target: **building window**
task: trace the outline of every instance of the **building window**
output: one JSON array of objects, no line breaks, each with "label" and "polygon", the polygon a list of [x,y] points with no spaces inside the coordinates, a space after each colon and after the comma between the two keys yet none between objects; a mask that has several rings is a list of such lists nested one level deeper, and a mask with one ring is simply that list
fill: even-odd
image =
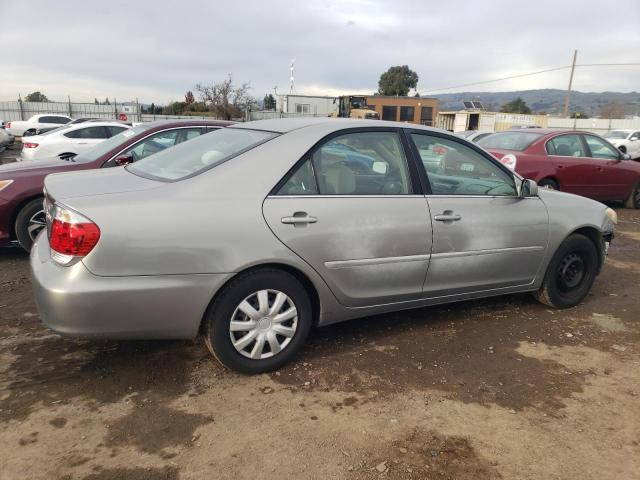
[{"label": "building window", "polygon": [[397,107],[395,106],[383,106],[382,109],[382,120],[385,120],[396,121],[397,117]]},{"label": "building window", "polygon": [[398,119],[402,122],[413,122],[414,120],[414,116],[415,110],[413,106],[401,106],[400,109],[400,119]]},{"label": "building window", "polygon": [[310,104],[295,104],[296,112],[297,113],[307,114],[310,113]]},{"label": "building window", "polygon": [[421,107],[421,112],[420,123],[423,125],[427,125],[429,126],[433,124],[433,107]]}]

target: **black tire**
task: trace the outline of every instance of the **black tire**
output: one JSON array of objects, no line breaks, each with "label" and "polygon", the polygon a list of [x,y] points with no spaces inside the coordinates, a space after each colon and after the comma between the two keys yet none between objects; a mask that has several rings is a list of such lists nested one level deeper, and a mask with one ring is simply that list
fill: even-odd
[{"label": "black tire", "polygon": [[560,309],[573,307],[581,302],[586,296],[591,288],[599,270],[600,256],[593,242],[582,234],[572,234],[563,241],[554,255],[548,267],[542,286],[534,295],[538,301],[549,306]]},{"label": "black tire", "polygon": [[[23,249],[28,252],[30,251],[36,236],[40,229],[45,227],[45,222],[43,204],[43,198],[38,198],[33,200],[32,200],[21,209],[16,218],[15,225],[15,231],[16,237]],[[36,231],[36,227],[32,222],[37,219],[42,222],[40,226],[41,228]]]},{"label": "black tire", "polygon": [[25,131],[22,136],[24,137],[28,136],[32,136],[35,135],[36,131],[35,129],[29,129]]},{"label": "black tire", "polygon": [[624,207],[630,209],[640,209],[640,180],[635,183],[628,196],[624,202]]},{"label": "black tire", "polygon": [[[205,344],[218,361],[226,367],[248,374],[255,374],[275,370],[289,362],[299,351],[305,343],[312,325],[312,307],[306,290],[295,277],[283,271],[270,268],[241,274],[230,282],[217,297],[211,306],[204,320],[204,334]],[[295,332],[283,349],[269,358],[255,359],[249,358],[238,351],[231,339],[231,335],[243,335],[237,332],[231,333],[230,328],[232,317],[242,313],[238,311],[239,305],[250,296],[264,290],[283,292],[292,301],[297,313]],[[265,348],[272,352],[271,347],[265,343]],[[271,292],[268,306],[272,305]],[[255,347],[257,341],[246,348]],[[279,341],[286,338],[278,336]]]},{"label": "black tire", "polygon": [[560,189],[559,185],[555,180],[547,178],[548,179],[542,179],[538,184],[539,187],[559,191]]}]

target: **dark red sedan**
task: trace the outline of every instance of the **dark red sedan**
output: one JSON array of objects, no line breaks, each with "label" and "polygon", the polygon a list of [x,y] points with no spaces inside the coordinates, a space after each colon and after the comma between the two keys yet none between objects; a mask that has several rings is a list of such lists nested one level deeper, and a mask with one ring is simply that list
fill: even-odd
[{"label": "dark red sedan", "polygon": [[540,129],[515,129],[494,134],[480,140],[477,144],[490,152],[504,164],[526,178],[534,180],[542,187],[564,191],[603,201],[624,201],[627,208],[640,208],[640,163],[633,161],[603,138],[590,132],[573,130],[567,131]]},{"label": "dark red sedan", "polygon": [[46,225],[42,206],[44,177],[52,173],[120,166],[137,161],[150,155],[198,136],[231,124],[234,122],[198,120],[179,121],[171,120],[141,124],[106,140],[88,152],[68,160],[34,161],[12,163],[0,166],[0,247],[16,242],[29,251],[37,233]]}]

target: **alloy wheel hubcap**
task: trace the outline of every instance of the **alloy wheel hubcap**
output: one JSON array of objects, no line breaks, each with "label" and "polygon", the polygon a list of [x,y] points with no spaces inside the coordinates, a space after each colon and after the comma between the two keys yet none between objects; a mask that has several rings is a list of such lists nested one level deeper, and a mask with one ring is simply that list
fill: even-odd
[{"label": "alloy wheel hubcap", "polygon": [[561,263],[558,271],[560,283],[560,289],[566,292],[574,289],[580,285],[585,275],[585,265],[582,256],[577,253],[573,252],[565,256]]},{"label": "alloy wheel hubcap", "polygon": [[279,353],[290,344],[296,332],[298,324],[298,317],[297,310],[292,300],[283,292],[271,289],[265,289],[253,293],[245,298],[236,308],[231,318],[229,326],[230,339],[237,352],[248,358],[258,360],[269,358]]},{"label": "alloy wheel hubcap", "polygon": [[29,220],[28,224],[27,229],[28,234],[32,241],[33,241],[41,230],[46,227],[46,216],[44,210],[40,210],[33,215]]}]

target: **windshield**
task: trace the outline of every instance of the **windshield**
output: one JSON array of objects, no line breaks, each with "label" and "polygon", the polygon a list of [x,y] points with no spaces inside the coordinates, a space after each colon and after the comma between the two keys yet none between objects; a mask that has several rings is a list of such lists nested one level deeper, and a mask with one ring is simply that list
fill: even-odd
[{"label": "windshield", "polygon": [[605,134],[605,138],[616,139],[626,139],[628,132],[620,130],[613,130],[615,131],[610,131]]},{"label": "windshield", "polygon": [[275,137],[277,134],[271,132],[242,129],[224,128],[199,137],[141,160],[127,167],[129,171],[139,176],[167,181],[175,181],[196,175]]},{"label": "windshield", "polygon": [[80,163],[86,163],[94,161],[106,153],[124,143],[132,137],[149,129],[150,128],[143,124],[130,129],[127,129],[112,137],[99,143],[93,148],[87,152],[74,157],[74,161]]},{"label": "windshield", "polygon": [[500,149],[522,151],[526,149],[534,142],[542,137],[543,135],[539,133],[513,131],[496,133],[483,138],[476,143],[486,149]]}]

